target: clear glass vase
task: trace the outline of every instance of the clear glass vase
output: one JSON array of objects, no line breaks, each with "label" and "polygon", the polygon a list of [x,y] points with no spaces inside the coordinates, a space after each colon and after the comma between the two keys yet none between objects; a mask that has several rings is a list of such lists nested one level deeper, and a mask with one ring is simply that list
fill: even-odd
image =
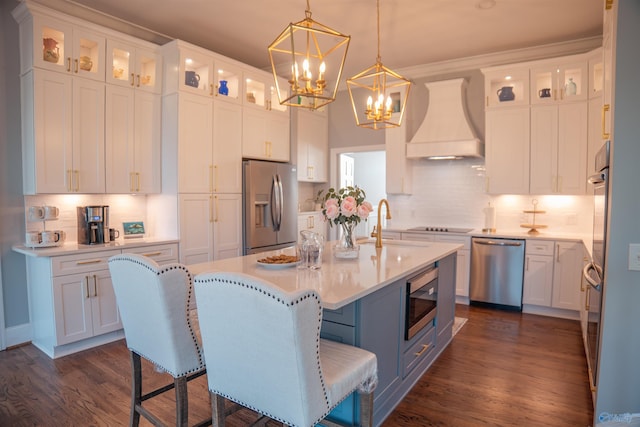
[{"label": "clear glass vase", "polygon": [[359,245],[356,243],[355,232],[356,223],[343,223],[341,226],[341,234],[339,239],[334,248],[334,256],[337,258],[350,259],[357,258],[359,254]]}]

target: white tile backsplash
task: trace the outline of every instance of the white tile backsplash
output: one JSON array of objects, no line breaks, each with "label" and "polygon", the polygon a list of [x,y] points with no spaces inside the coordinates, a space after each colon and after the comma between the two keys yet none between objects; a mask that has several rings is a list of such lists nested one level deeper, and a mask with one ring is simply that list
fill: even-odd
[{"label": "white tile backsplash", "polygon": [[[77,241],[77,207],[91,205],[108,205],[110,214],[109,227],[118,229],[122,239],[122,222],[127,221],[146,221],[147,213],[147,200],[145,195],[37,195],[33,196],[25,196],[25,215],[26,231],[40,231],[44,229],[51,230],[63,230],[66,234],[66,241]],[[47,221],[29,221],[28,214],[29,206],[40,206],[47,205],[59,207],[59,220]]]},{"label": "white tile backsplash", "polygon": [[438,161],[416,160],[413,167],[413,195],[388,195],[393,218],[387,226],[391,228],[407,228],[415,226],[436,226],[467,227],[481,230],[484,226],[484,209],[489,203],[496,208],[496,226],[499,231],[527,231],[519,225],[532,222],[531,214],[523,214],[523,210],[533,210],[532,199],[538,199],[538,209],[547,212],[536,216],[536,223],[547,225],[547,231],[555,233],[582,234],[589,234],[592,229],[593,200],[591,196],[521,195],[507,195],[491,196],[484,193],[485,178],[482,168],[476,168],[472,166],[484,165],[483,161],[466,159],[451,161]]}]

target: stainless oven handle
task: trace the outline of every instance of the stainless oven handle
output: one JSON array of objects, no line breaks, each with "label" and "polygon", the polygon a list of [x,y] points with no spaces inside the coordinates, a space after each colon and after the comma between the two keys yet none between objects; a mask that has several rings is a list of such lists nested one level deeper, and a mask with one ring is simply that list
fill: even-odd
[{"label": "stainless oven handle", "polygon": [[596,185],[605,182],[607,175],[604,173],[600,173],[593,175],[588,178],[588,183]]},{"label": "stainless oven handle", "polygon": [[411,293],[429,283],[438,277],[438,269],[439,268],[435,267],[418,276],[411,279],[407,282],[409,286],[408,287],[410,293]]},{"label": "stainless oven handle", "polygon": [[474,240],[474,243],[483,245],[496,246],[521,246],[523,242],[519,242],[509,241],[504,242],[493,240]]},{"label": "stainless oven handle", "polygon": [[602,272],[601,268],[597,267],[594,263],[588,263],[583,270],[583,276],[588,283],[592,287],[597,291],[601,291],[601,283],[598,283],[590,276],[589,271],[591,270],[595,271],[601,281],[602,280],[601,276]]}]

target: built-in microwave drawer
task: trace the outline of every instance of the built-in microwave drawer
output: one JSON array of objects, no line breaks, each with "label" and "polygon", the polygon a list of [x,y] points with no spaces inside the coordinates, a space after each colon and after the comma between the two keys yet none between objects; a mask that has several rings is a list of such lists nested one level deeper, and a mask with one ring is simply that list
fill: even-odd
[{"label": "built-in microwave drawer", "polygon": [[554,256],[554,251],[555,241],[551,240],[544,240],[526,239],[526,247],[525,251],[527,255],[541,255]]},{"label": "built-in microwave drawer", "polygon": [[403,378],[407,376],[417,365],[419,363],[433,353],[435,349],[435,335],[436,327],[431,327],[427,332],[427,333],[420,337],[416,337],[415,343],[412,344],[405,352],[403,356]]}]

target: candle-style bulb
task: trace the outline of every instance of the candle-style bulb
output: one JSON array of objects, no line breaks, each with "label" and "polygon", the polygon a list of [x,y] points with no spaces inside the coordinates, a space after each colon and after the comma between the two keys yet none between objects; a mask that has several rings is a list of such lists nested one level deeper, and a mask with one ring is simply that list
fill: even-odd
[{"label": "candle-style bulb", "polygon": [[370,95],[367,100],[367,110],[371,110],[372,108],[373,100],[372,102],[372,98]]},{"label": "candle-style bulb", "polygon": [[326,70],[326,66],[324,61],[323,61],[320,66],[319,69],[319,80],[323,80],[324,74]]}]

